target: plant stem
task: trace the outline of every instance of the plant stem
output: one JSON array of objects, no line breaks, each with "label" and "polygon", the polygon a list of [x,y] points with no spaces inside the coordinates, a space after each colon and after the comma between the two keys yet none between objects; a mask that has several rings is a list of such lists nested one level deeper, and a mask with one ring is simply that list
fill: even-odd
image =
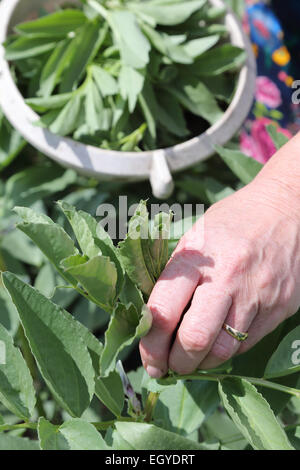
[{"label": "plant stem", "polygon": [[[103,306],[100,305],[97,300],[92,297],[86,293],[85,292],[85,291],[76,285],[72,285],[68,286],[62,286],[65,288],[72,288],[77,291],[80,295],[84,296],[87,300],[92,302],[96,304],[99,308],[103,309]],[[65,277],[63,272],[59,272],[59,273],[69,284],[69,280]],[[108,313],[111,314],[113,310],[112,308]]]},{"label": "plant stem", "polygon": [[36,430],[37,428],[37,423],[25,422],[24,423],[16,424],[6,424],[0,425],[0,432],[4,431],[8,431],[22,429],[29,429]]},{"label": "plant stem", "polygon": [[[38,425],[37,423],[27,422],[22,422],[24,423],[16,424],[6,424],[0,425],[0,432],[5,431],[9,431],[21,429],[28,429],[37,430]],[[136,419],[127,417],[118,417],[120,418],[114,420],[102,422],[94,422],[92,423],[96,429],[100,431],[104,431],[108,429],[109,427],[114,425],[115,423],[119,421],[126,422],[136,422]]]},{"label": "plant stem", "polygon": [[151,422],[155,407],[157,403],[159,397],[159,393],[153,392],[149,392],[145,406],[145,422]]},{"label": "plant stem", "polygon": [[[95,303],[99,308],[103,310],[104,308],[95,298],[90,295],[85,293],[84,290],[77,286],[73,288],[77,291],[77,292],[83,296],[89,301]],[[108,309],[107,306],[105,311],[110,314],[112,314],[113,310],[113,308]]]},{"label": "plant stem", "polygon": [[244,378],[255,385],[258,385],[280,391],[294,396],[300,399],[300,390],[290,387],[284,386],[264,379],[252,378],[248,378],[246,377]]},{"label": "plant stem", "polygon": [[265,379],[242,376],[226,374],[216,374],[198,373],[193,374],[181,376],[175,374],[171,377],[181,380],[206,380],[215,381],[219,382],[227,378],[231,378],[244,379],[255,385],[261,386],[272,389],[280,391],[294,396],[300,399],[300,390],[269,381]]}]

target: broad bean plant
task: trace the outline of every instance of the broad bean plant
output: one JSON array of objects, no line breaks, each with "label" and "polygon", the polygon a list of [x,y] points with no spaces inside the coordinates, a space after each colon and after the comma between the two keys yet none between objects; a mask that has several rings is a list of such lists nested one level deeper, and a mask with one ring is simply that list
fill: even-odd
[{"label": "broad bean plant", "polygon": [[[28,207],[14,207],[19,219],[17,228],[27,236],[48,259],[60,279],[53,292],[46,295],[40,291],[38,282],[33,288],[20,274],[7,271],[2,273],[2,282],[14,305],[21,324],[22,353],[5,327],[0,323],[0,401],[10,413],[7,421],[3,418],[0,425],[0,448],[8,448],[56,450],[62,449],[199,450],[236,448],[292,450],[299,447],[300,428],[297,423],[286,425],[287,416],[298,416],[300,407],[300,338],[299,313],[285,322],[249,352],[226,363],[215,370],[195,372],[188,376],[180,376],[170,371],[161,381],[150,378],[141,366],[137,370],[125,371],[121,360],[122,354],[151,329],[152,318],[146,302],[174,247],[174,242],[168,235],[173,223],[171,213],[160,213],[150,222],[146,201],[141,201],[128,225],[128,233],[125,239],[116,245],[102,226],[90,213],[77,209],[66,200],[58,201],[58,207],[69,226],[65,224],[61,215],[56,223],[43,213]],[[98,339],[88,327],[54,301],[60,289],[68,295],[73,292],[84,299],[86,308],[96,306],[98,315],[109,319],[103,338]],[[242,183],[248,183],[260,169],[260,164],[235,150],[219,148],[218,152]],[[108,412],[109,420],[95,420],[92,410],[97,402]],[[284,137],[268,128],[278,148],[284,143]]]}]

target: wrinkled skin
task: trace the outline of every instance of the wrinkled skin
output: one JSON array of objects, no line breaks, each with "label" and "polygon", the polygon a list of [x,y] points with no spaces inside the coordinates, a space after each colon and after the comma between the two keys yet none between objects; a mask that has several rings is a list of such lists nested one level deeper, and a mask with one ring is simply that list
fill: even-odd
[{"label": "wrinkled skin", "polygon": [[[278,174],[278,158],[274,160],[274,168],[263,170],[262,175],[238,192],[211,207],[204,216],[204,239],[202,243],[200,221],[198,232],[196,226],[181,239],[172,257],[153,290],[148,303],[153,315],[153,326],[150,332],[140,343],[142,361],[150,376],[158,378],[166,374],[169,368],[180,374],[191,374],[196,368],[205,369],[215,368],[233,356],[247,351],[282,322],[297,311],[300,305],[300,196],[289,187],[293,182],[287,174],[284,184],[281,178],[275,178],[273,174]],[[221,328],[225,322],[239,331],[249,333],[248,339],[242,344]]]}]

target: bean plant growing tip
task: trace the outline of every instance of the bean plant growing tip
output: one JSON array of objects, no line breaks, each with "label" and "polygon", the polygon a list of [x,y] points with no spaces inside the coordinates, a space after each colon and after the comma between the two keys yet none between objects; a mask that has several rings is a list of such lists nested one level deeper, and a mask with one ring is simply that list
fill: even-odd
[{"label": "bean plant growing tip", "polygon": [[212,7],[208,0],[157,0],[115,1],[83,0],[81,6],[68,3],[65,7],[31,21],[17,25],[14,32],[5,43],[6,57],[10,62],[18,86],[27,102],[41,117],[35,124],[62,136],[69,136],[78,141],[105,149],[125,151],[151,150],[175,145],[198,135],[221,118],[233,95],[238,72],[245,59],[245,52],[230,43],[227,29],[224,25],[223,19],[226,9]]}]

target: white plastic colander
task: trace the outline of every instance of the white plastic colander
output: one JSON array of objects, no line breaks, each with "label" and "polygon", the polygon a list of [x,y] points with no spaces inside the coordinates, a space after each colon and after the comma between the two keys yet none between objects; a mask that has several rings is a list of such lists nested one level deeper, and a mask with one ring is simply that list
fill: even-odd
[{"label": "white plastic colander", "polygon": [[[243,31],[242,26],[234,14],[229,9],[224,19],[230,34],[231,43],[245,49],[247,54],[247,60],[240,72],[235,94],[233,100],[221,119],[202,134],[183,143],[170,148],[138,153],[132,152],[124,152],[104,150],[96,147],[82,144],[71,139],[58,136],[33,124],[39,117],[25,102],[13,80],[8,63],[5,58],[4,48],[0,45],[0,104],[7,118],[26,140],[39,150],[57,162],[66,167],[70,167],[82,174],[95,177],[100,180],[113,180],[134,181],[150,179],[154,196],[162,199],[168,197],[172,191],[173,185],[172,173],[185,169],[207,158],[213,154],[215,145],[224,145],[238,131],[248,114],[252,104],[255,87],[256,69],[256,63],[250,42]],[[2,44],[15,25],[23,21],[40,8],[52,9],[66,0],[2,0],[0,4],[0,43]],[[223,0],[209,0],[212,5],[217,7],[224,6]]]}]

